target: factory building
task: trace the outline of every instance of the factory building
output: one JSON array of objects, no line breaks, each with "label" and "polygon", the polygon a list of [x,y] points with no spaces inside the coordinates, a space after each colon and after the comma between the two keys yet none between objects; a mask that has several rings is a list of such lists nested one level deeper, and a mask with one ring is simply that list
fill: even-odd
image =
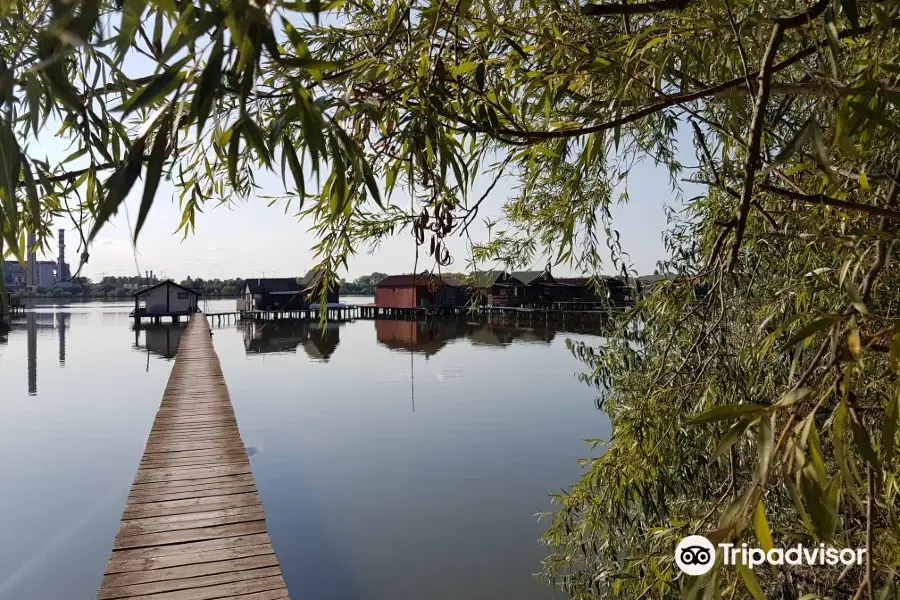
[{"label": "factory building", "polygon": [[[4,261],[3,268],[3,278],[7,288],[12,291],[31,288],[35,289],[39,287],[48,288],[70,279],[70,271],[69,266],[65,261],[65,248],[64,229],[59,229],[58,234],[58,255],[56,260],[50,261],[38,261],[35,252],[29,252],[27,262],[24,266],[15,260]],[[29,235],[28,242],[30,248],[34,245],[35,239],[33,235]]]}]

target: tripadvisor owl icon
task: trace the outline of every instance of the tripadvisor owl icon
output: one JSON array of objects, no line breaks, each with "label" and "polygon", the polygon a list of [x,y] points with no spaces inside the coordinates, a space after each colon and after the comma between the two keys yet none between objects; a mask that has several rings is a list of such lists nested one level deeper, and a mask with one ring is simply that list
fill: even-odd
[{"label": "tripadvisor owl icon", "polygon": [[702,575],[711,570],[715,562],[716,555],[714,546],[707,538],[697,535],[692,535],[681,540],[675,549],[675,561],[677,565],[684,573],[694,576]]}]

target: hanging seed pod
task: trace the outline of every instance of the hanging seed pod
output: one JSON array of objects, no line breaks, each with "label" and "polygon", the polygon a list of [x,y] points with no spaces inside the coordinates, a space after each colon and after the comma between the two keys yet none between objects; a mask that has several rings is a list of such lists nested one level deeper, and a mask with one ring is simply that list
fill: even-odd
[{"label": "hanging seed pod", "polygon": [[432,235],[430,244],[429,255],[434,255],[436,246],[436,238]]}]

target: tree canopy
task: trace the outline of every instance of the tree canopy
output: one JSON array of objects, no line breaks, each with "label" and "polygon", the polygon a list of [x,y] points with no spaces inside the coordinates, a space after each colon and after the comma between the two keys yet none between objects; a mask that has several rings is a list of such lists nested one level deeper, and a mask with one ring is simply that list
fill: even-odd
[{"label": "tree canopy", "polygon": [[[628,198],[628,176],[636,162],[651,161],[668,170],[673,187],[669,225],[662,271],[680,275],[643,296],[602,348],[572,345],[615,428],[579,483],[561,495],[547,535],[546,575],[576,598],[814,598],[896,598],[900,551],[900,463],[897,456],[900,325],[893,304],[898,285],[900,47],[898,1],[842,0],[652,0],[583,4],[569,0],[349,0],[331,3],[276,0],[1,0],[0,5],[0,153],[0,222],[7,253],[23,256],[27,230],[47,241],[52,220],[65,215],[82,230],[82,252],[133,189],[143,189],[134,232],[137,237],[164,177],[177,187],[185,234],[204,207],[256,194],[255,174],[266,168],[282,176],[286,189],[267,197],[310,222],[317,236],[316,257],[329,278],[354,254],[399,231],[412,232],[411,249],[439,267],[450,263],[445,239],[465,232],[501,175],[519,182],[489,240],[471,240],[471,259],[526,266],[548,248],[556,261],[593,273],[629,270],[611,218],[611,205]],[[685,577],[673,564],[676,541],[696,532],[715,540],[786,546],[799,541],[867,548],[867,564],[844,571],[819,567],[739,569],[720,564],[703,578]],[[70,157],[43,159],[39,141],[56,133],[72,141]],[[700,280],[710,290],[699,302],[691,289]],[[476,177],[487,181],[486,194],[473,194]],[[678,141],[694,157],[682,165]]]}]

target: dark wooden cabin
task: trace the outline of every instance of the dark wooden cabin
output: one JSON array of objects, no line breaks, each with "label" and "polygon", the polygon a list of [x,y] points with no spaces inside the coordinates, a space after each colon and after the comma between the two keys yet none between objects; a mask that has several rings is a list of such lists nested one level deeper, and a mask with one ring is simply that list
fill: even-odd
[{"label": "dark wooden cabin", "polygon": [[375,304],[380,307],[391,308],[407,308],[440,306],[447,307],[464,306],[465,300],[460,281],[450,278],[442,278],[426,272],[421,274],[409,274],[388,276],[377,284],[375,291]]},{"label": "dark wooden cabin", "polygon": [[559,294],[562,299],[557,301],[610,303],[614,305],[626,305],[632,301],[632,290],[621,277],[603,277],[599,287],[594,285],[588,277],[573,277],[571,278],[557,278],[557,283],[560,287]]},{"label": "dark wooden cabin", "polygon": [[[312,269],[301,279],[300,283],[304,304],[304,308],[309,308],[310,305],[318,305],[320,301],[320,285],[324,274],[320,270]],[[339,294],[340,284],[337,282],[332,282],[327,293],[327,305],[335,305],[340,303],[340,298]]]},{"label": "dark wooden cabin", "polygon": [[469,292],[475,296],[475,304],[485,306],[513,306],[517,304],[515,298],[515,291],[525,284],[502,271],[491,271],[477,272]]},{"label": "dark wooden cabin", "polygon": [[542,271],[515,271],[510,274],[511,278],[521,284],[513,287],[513,297],[510,304],[519,306],[536,307],[558,300],[558,291],[560,287],[548,268]]},{"label": "dark wooden cabin", "polygon": [[296,310],[303,309],[302,287],[296,278],[256,278],[246,280],[243,303],[245,310],[271,311],[276,310]]}]

